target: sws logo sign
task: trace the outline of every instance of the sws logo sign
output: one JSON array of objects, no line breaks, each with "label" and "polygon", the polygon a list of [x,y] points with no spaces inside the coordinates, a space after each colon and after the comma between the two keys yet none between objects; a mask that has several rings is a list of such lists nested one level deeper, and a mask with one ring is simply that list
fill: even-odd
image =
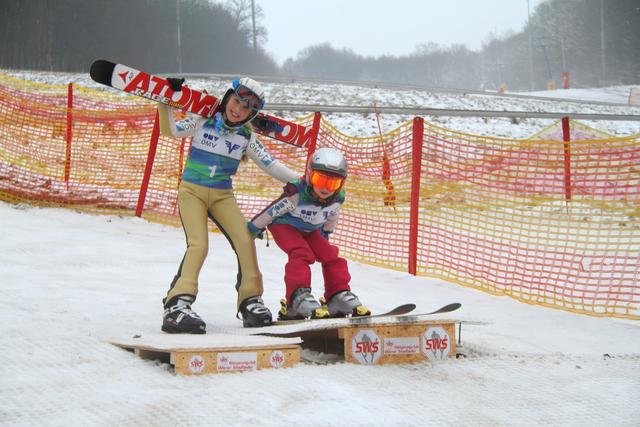
[{"label": "sws logo sign", "polygon": [[430,360],[441,360],[445,359],[449,356],[451,349],[451,341],[447,332],[442,327],[438,326],[436,327],[431,327],[426,330],[422,336],[422,341],[421,345],[422,353]]},{"label": "sws logo sign", "polygon": [[367,329],[361,329],[351,337],[351,350],[353,358],[359,363],[368,365],[377,363],[382,353],[382,346],[380,338],[375,331]]}]

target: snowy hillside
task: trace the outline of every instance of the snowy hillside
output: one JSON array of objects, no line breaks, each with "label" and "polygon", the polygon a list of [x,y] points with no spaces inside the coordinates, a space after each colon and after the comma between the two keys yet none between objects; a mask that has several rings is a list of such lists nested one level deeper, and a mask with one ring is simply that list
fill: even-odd
[{"label": "snowy hillside", "polygon": [[[607,105],[558,101],[553,101],[554,97],[568,99],[626,104],[629,91],[629,86],[612,88],[559,90],[531,93],[537,97],[549,97],[549,100],[513,98],[500,96],[434,92],[423,90],[396,90],[335,84],[291,83],[276,83],[264,82],[268,104],[301,104],[351,106],[371,106],[375,103],[383,107],[414,107],[448,109],[514,111],[589,113],[596,114],[619,114],[640,115],[640,107],[631,107],[624,105]],[[514,123],[507,118],[424,117],[442,127],[471,134],[521,139],[528,138],[553,123],[551,119],[526,119]],[[324,116],[342,132],[351,136],[370,136],[379,134],[375,114],[325,114]],[[87,74],[70,74],[0,70],[0,72],[26,80],[58,85],[65,85],[72,81],[82,86],[117,93],[116,91],[93,82]],[[585,121],[587,125],[615,136],[631,135],[640,133],[640,122],[600,121]],[[214,94],[223,94],[231,81],[214,79],[207,80],[195,79],[186,82],[193,87],[204,88]],[[389,132],[413,117],[398,115],[381,115],[382,132]],[[295,117],[297,113],[275,111],[284,118]]]},{"label": "snowy hillside", "polygon": [[[162,300],[184,251],[182,230],[149,223],[139,219],[88,215],[60,209],[44,209],[0,203],[0,221],[3,225],[0,253],[2,348],[1,355],[0,424],[8,426],[115,426],[272,426],[316,424],[327,426],[524,426],[535,425],[590,426],[636,426],[640,417],[640,325],[636,322],[589,317],[524,304],[447,283],[351,263],[352,287],[375,313],[404,302],[414,302],[422,312],[456,300],[463,308],[449,316],[458,320],[480,321],[481,325],[463,325],[459,352],[466,357],[441,362],[406,365],[361,366],[342,363],[326,365],[301,364],[289,369],[190,377],[173,377],[167,366],[141,359],[108,343],[111,339],[158,333],[161,324]],[[209,324],[210,331],[241,329],[241,322],[235,319],[235,264],[232,251],[223,236],[212,234],[209,257],[201,274],[201,289],[196,309]],[[274,311],[284,291],[282,280],[285,258],[276,246],[258,242],[258,253],[265,280],[265,301]],[[314,287],[320,289],[321,272],[315,268]]]}]

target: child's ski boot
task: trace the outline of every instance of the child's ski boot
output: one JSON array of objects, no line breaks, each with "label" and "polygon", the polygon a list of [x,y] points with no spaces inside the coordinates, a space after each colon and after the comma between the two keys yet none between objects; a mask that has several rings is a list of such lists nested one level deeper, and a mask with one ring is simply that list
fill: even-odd
[{"label": "child's ski boot", "polygon": [[281,306],[278,318],[280,320],[305,319],[312,319],[329,317],[329,312],[321,306],[311,293],[311,288],[297,288],[291,296],[291,303],[288,305],[286,299],[281,299]]},{"label": "child's ski boot", "polygon": [[364,306],[362,304],[356,295],[349,291],[342,291],[333,295],[325,304],[325,306],[331,317],[340,317],[351,316],[355,317],[360,316],[367,316],[371,314],[370,310]]},{"label": "child's ski boot", "polygon": [[239,312],[243,321],[243,327],[259,327],[271,325],[273,323],[272,314],[269,309],[265,306],[261,296],[256,296],[245,299],[240,305]]},{"label": "child's ski boot", "polygon": [[164,311],[163,322],[161,329],[165,332],[170,333],[181,333],[202,334],[206,334],[206,325],[196,312],[191,309],[191,305],[194,301],[194,297],[187,295],[182,295],[175,300],[172,305],[166,307]]}]

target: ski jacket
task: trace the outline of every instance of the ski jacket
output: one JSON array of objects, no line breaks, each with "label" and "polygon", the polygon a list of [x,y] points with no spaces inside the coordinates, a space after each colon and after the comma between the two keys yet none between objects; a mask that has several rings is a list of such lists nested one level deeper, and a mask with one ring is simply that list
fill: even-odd
[{"label": "ski jacket", "polygon": [[317,200],[310,194],[310,188],[304,179],[298,179],[285,185],[283,194],[269,205],[251,220],[252,224],[259,229],[264,229],[270,224],[288,224],[305,233],[321,229],[328,233],[333,232],[338,222],[340,208],[345,199],[345,193],[343,189],[323,202]]},{"label": "ski jacket", "polygon": [[172,137],[181,138],[192,136],[192,143],[190,153],[183,174],[182,179],[188,182],[207,187],[222,189],[232,189],[232,177],[236,173],[244,153],[263,170],[271,176],[283,182],[294,180],[300,176],[272,157],[268,151],[256,137],[249,127],[244,126],[230,133],[224,133],[216,130],[216,120],[212,118],[190,117],[178,121],[174,120],[172,108],[161,106],[160,117],[162,130],[168,129]]}]

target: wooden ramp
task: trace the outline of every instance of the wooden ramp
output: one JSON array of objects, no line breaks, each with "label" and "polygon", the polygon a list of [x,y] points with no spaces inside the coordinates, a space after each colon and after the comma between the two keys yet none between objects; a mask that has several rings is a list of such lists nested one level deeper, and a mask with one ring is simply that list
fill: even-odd
[{"label": "wooden ramp", "polygon": [[189,335],[172,335],[159,332],[137,335],[128,338],[111,340],[112,344],[132,352],[143,359],[160,360],[171,364],[178,375],[199,375],[223,372],[230,372],[251,371],[262,369],[290,367],[300,362],[300,338],[283,338],[259,336],[244,336],[221,334]]},{"label": "wooden ramp", "polygon": [[308,323],[285,327],[264,328],[255,332],[274,337],[301,337],[303,348],[328,354],[336,354],[344,358],[346,362],[370,365],[392,363],[408,363],[424,361],[442,360],[456,355],[456,335],[455,320],[435,319],[425,316],[408,316],[394,317],[392,321],[388,318],[360,318],[339,322],[312,321]]},{"label": "wooden ramp", "polygon": [[429,360],[430,361],[441,360],[456,356],[455,321],[442,321],[430,320],[404,323],[391,323],[351,325],[338,331],[338,336],[343,342],[344,354],[346,362],[364,364],[409,363]]}]

